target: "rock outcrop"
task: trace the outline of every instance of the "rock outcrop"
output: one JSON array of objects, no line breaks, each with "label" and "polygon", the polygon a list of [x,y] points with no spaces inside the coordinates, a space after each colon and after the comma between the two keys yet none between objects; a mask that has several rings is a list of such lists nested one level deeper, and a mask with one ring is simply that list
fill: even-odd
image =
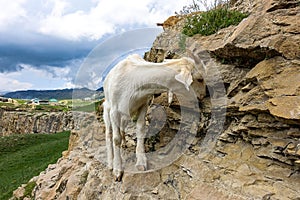
[{"label": "rock outcrop", "polygon": [[[165,31],[157,37],[151,50],[144,57],[150,61],[158,62],[166,58],[174,58],[186,55],[193,56],[198,63],[199,71],[203,75],[203,80],[207,85],[207,94],[199,104],[199,122],[195,128],[196,132],[194,139],[184,151],[173,161],[160,168],[143,173],[126,170],[122,182],[114,182],[112,174],[106,167],[104,125],[102,120],[98,121],[94,115],[80,116],[79,130],[72,131],[69,149],[57,163],[50,166],[38,176],[32,179],[37,185],[31,193],[35,199],[228,199],[300,199],[300,193],[300,44],[300,1],[290,0],[243,1],[237,0],[232,2],[233,9],[250,12],[249,17],[236,26],[228,27],[211,36],[184,37],[180,32],[180,21],[173,26],[165,27]],[[181,132],[180,120],[181,110],[177,100],[168,108],[165,93],[155,99],[148,115],[160,119],[168,119],[164,124],[154,123],[156,128],[162,130],[159,134],[153,135],[146,140],[147,151],[157,152]],[[126,138],[125,152],[134,152],[135,142],[134,130],[131,130]],[[24,186],[15,191],[15,198],[21,198]],[[135,161],[129,158],[125,161],[129,165]],[[185,142],[179,138],[178,143]],[[161,107],[156,104],[166,105]]]},{"label": "rock outcrop", "polygon": [[74,125],[73,114],[70,112],[25,112],[11,111],[7,111],[0,109],[0,136],[6,136],[14,134],[38,133],[55,133],[74,129]]}]

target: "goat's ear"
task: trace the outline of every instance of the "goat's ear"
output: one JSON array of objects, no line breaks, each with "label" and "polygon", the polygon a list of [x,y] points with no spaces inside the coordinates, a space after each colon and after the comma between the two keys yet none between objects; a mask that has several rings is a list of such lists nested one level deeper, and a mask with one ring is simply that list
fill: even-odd
[{"label": "goat's ear", "polygon": [[175,79],[181,83],[185,85],[186,89],[189,90],[189,87],[193,81],[192,76],[190,71],[186,69],[182,69],[180,73],[175,76]]}]

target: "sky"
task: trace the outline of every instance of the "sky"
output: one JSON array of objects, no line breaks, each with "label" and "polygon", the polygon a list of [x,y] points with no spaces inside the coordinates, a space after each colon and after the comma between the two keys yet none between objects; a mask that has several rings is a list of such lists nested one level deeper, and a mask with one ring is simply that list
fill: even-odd
[{"label": "sky", "polygon": [[[157,27],[155,23],[162,22],[193,1],[190,0],[74,0],[0,0],[0,92],[34,89],[38,90],[71,88],[76,87],[90,87],[95,90],[101,83],[101,77],[89,69],[97,70],[96,65],[102,73],[108,65],[116,62],[117,56],[121,57],[126,52],[136,50],[141,53],[151,46],[156,36],[162,31],[162,27]],[[93,56],[97,58],[91,67]]]}]

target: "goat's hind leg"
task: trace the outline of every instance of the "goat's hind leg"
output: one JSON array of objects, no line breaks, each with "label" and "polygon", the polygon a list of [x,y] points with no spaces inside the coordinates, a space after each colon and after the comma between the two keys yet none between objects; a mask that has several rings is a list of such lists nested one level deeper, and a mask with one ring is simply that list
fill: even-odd
[{"label": "goat's hind leg", "polygon": [[125,129],[128,123],[128,120],[125,118],[121,118],[121,123],[120,127],[121,139],[122,137],[121,142],[121,146],[122,148],[126,148],[127,146],[126,147],[125,133]]},{"label": "goat's hind leg", "polygon": [[120,129],[120,120],[119,116],[115,113],[111,116],[112,122],[111,120],[112,125],[113,139],[113,156],[114,154],[113,161],[113,171],[115,176],[115,180],[117,181],[121,181],[123,174],[122,166],[121,149],[121,143],[122,139]]},{"label": "goat's hind leg", "polygon": [[106,129],[105,128],[106,141],[107,159],[107,164],[108,168],[112,170],[113,168],[113,148],[112,133],[112,129],[110,117],[110,109],[104,102],[104,109],[103,116]]},{"label": "goat's hind leg", "polygon": [[147,104],[140,109],[140,110],[138,118],[136,128],[137,126],[137,139],[136,156],[137,160],[136,165],[136,167],[139,171],[143,171],[147,170],[147,159],[145,154],[145,150],[144,141],[146,136],[145,127],[145,117],[147,110]]}]

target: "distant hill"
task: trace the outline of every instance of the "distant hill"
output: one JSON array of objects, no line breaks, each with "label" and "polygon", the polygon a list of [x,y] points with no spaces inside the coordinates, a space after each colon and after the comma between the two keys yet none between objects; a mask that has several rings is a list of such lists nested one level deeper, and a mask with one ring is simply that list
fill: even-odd
[{"label": "distant hill", "polygon": [[7,93],[3,96],[7,98],[22,99],[31,99],[35,98],[44,99],[49,99],[54,98],[59,100],[66,99],[73,99],[71,98],[80,99],[90,97],[98,97],[103,94],[102,93],[101,91],[96,91],[85,88],[82,88],[78,89],[71,89],[51,90],[31,90],[19,91],[11,92]]}]

